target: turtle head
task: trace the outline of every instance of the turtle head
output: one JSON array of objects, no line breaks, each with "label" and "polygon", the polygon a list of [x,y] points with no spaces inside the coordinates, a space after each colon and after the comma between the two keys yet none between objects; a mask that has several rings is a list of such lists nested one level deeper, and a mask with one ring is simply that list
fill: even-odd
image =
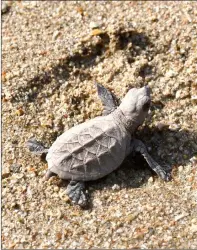
[{"label": "turtle head", "polygon": [[135,88],[130,89],[126,95],[123,99],[119,107],[127,119],[130,123],[133,128],[136,128],[141,125],[144,121],[148,113],[151,101],[150,93],[151,91],[149,87],[147,86],[145,86],[139,89]]}]

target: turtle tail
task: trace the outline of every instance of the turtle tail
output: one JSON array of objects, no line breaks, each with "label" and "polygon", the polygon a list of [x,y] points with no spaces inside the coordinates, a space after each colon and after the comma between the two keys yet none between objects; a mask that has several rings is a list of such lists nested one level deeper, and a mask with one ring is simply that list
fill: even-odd
[{"label": "turtle tail", "polygon": [[30,138],[26,143],[26,145],[30,151],[31,152],[35,154],[35,155],[39,155],[41,156],[43,154],[47,154],[48,152],[48,148],[44,147],[41,142],[38,141],[34,138]]}]

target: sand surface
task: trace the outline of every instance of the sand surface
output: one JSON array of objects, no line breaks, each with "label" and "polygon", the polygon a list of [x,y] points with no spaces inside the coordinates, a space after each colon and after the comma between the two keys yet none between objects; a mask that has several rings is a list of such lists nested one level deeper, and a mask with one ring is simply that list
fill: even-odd
[{"label": "sand surface", "polygon": [[[197,249],[197,2],[92,2],[65,2],[19,1],[7,3],[7,8],[4,7],[2,18],[2,138],[3,156],[2,181],[2,248],[7,249],[76,249],[98,248],[103,249],[151,248]],[[151,155],[166,169],[172,167],[173,181],[166,183],[160,180],[140,157],[129,158],[118,170],[101,180],[90,183],[91,206],[90,210],[81,210],[70,203],[65,193],[66,184],[55,177],[46,182],[42,181],[47,168],[46,162],[31,154],[25,146],[25,142],[33,136],[48,146],[64,131],[77,124],[101,114],[102,108],[94,86],[95,81],[101,83],[121,99],[130,87],[140,87],[148,84],[152,89],[152,98],[151,115],[142,128],[138,131],[136,136],[145,142]]]}]

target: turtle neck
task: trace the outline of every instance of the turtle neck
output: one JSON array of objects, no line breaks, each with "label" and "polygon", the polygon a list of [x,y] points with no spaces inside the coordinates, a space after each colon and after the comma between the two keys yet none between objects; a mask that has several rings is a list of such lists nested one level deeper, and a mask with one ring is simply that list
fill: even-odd
[{"label": "turtle neck", "polygon": [[118,107],[116,110],[111,113],[114,118],[115,122],[119,125],[123,126],[130,134],[133,134],[139,125],[135,120],[134,117],[129,117],[128,119],[128,117],[124,115],[123,111]]}]

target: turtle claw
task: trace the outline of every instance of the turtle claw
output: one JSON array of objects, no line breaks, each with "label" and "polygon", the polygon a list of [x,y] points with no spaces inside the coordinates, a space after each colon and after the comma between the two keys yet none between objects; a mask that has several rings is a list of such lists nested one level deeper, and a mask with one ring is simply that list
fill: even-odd
[{"label": "turtle claw", "polygon": [[161,178],[162,179],[167,182],[171,180],[172,178],[171,173],[164,171],[166,170],[161,170],[163,171],[160,171],[159,175]]},{"label": "turtle claw", "polygon": [[78,205],[83,208],[88,206],[88,194],[85,189],[85,185],[84,182],[71,181],[68,185],[67,190],[67,194],[70,199],[71,200],[73,204]]},{"label": "turtle claw", "polygon": [[172,179],[171,173],[168,173],[167,172],[165,181],[171,181]]},{"label": "turtle claw", "polygon": [[88,203],[87,194],[85,192],[81,192],[81,194],[77,203],[80,207],[86,207]]}]

